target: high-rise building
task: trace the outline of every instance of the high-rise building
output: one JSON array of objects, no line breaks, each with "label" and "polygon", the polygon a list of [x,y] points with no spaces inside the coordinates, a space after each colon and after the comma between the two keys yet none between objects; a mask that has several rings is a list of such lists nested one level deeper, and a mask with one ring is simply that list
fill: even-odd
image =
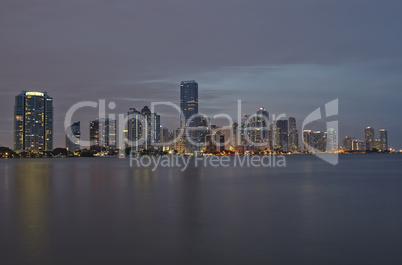
[{"label": "high-rise building", "polygon": [[128,147],[130,147],[132,152],[138,152],[142,150],[143,150],[143,143],[142,139],[143,131],[143,125],[145,121],[142,116],[141,113],[134,108],[130,108],[127,114],[131,116],[128,121],[127,138],[129,142]]},{"label": "high-rise building", "polygon": [[233,139],[233,129],[231,128],[224,128],[220,130],[220,135],[221,133],[222,137],[223,135],[225,140],[223,150],[229,150],[233,149],[234,151],[234,147],[232,139]]},{"label": "high-rise building", "polygon": [[346,136],[343,141],[343,148],[344,148],[348,151],[352,151],[353,149],[353,143],[354,139],[350,137]]},{"label": "high-rise building", "polygon": [[303,151],[306,152],[324,152],[326,151],[327,141],[327,132],[318,131],[304,130],[303,133],[303,140],[304,144]]},{"label": "high-rise building", "polygon": [[116,120],[108,119],[97,119],[90,122],[90,133],[91,149],[99,152],[110,151],[116,148]]},{"label": "high-rise building", "polygon": [[279,135],[280,147],[282,150],[282,151],[287,152],[288,150],[288,120],[278,120],[276,123],[276,127],[277,127],[279,131]]},{"label": "high-rise building", "polygon": [[327,132],[317,131],[313,131],[311,134],[311,141],[314,149],[319,152],[324,152],[326,151],[327,141]]},{"label": "high-rise building", "polygon": [[145,137],[145,149],[156,151],[154,150],[159,150],[160,138],[160,117],[161,116],[156,113],[151,113],[150,109],[146,106],[145,105],[141,111],[141,113],[145,118],[146,116],[146,127],[147,137]]},{"label": "high-rise building", "polygon": [[161,126],[160,129],[160,142],[162,143],[166,143],[170,141],[172,139],[169,139],[169,133],[168,128],[164,127]]},{"label": "high-rise building", "polygon": [[384,152],[388,151],[388,142],[387,131],[385,129],[381,129],[380,132],[381,149],[382,152]]},{"label": "high-rise building", "polygon": [[73,123],[67,130],[66,135],[66,147],[67,151],[75,153],[74,152],[81,150],[80,149],[80,137],[81,133],[80,126],[80,122],[75,122],[77,123]]},{"label": "high-rise building", "polygon": [[312,146],[312,131],[310,130],[304,130],[303,133],[303,151],[306,152],[311,152],[313,147]]},{"label": "high-rise building", "polygon": [[[198,114],[198,83],[193,80],[189,81],[182,81],[180,85],[180,105],[183,115],[183,117],[181,117],[181,125],[182,128],[186,126],[186,124],[183,124],[182,125],[183,120],[185,123],[189,120],[192,115]],[[198,127],[198,118],[193,118],[189,125],[191,127]]]},{"label": "high-rise building", "polygon": [[241,129],[239,128],[239,124],[236,122],[231,125],[231,129],[232,133],[231,134],[230,143],[232,147],[237,147],[235,146],[241,145]]},{"label": "high-rise building", "polygon": [[176,150],[179,154],[185,153],[185,139],[183,133],[184,133],[182,128],[181,128],[174,130],[173,135],[174,140],[175,138],[174,145],[174,150]]},{"label": "high-rise building", "polygon": [[375,139],[374,145],[374,149],[378,151],[378,152],[382,152],[382,144],[380,139]]},{"label": "high-rise building", "polygon": [[365,141],[353,140],[352,143],[352,150],[355,151],[366,151],[366,143]]},{"label": "high-rise building", "polygon": [[253,123],[254,131],[254,141],[256,142],[268,139],[269,133],[269,127],[268,129],[269,121],[269,113],[262,107],[257,110],[256,116]]},{"label": "high-rise building", "polygon": [[327,132],[326,133],[326,150],[324,151],[330,152],[334,152],[338,151],[338,138],[337,131],[333,128],[328,128]]},{"label": "high-rise building", "polygon": [[128,113],[131,117],[128,121],[128,134],[129,146],[131,150],[137,152],[145,150],[154,151],[159,150],[160,145],[161,141],[161,135],[160,116],[155,113],[151,113],[150,109],[145,105],[141,112],[136,110],[135,108],[130,108]]},{"label": "high-rise building", "polygon": [[271,151],[276,150],[278,150],[282,148],[281,143],[282,145],[281,138],[281,132],[279,127],[275,124],[270,124],[269,134],[268,139],[269,139],[270,147]]},{"label": "high-rise building", "polygon": [[205,148],[207,153],[210,153],[221,152],[225,150],[225,136],[220,134],[207,134],[205,138]]},{"label": "high-rise building", "polygon": [[[180,123],[180,127],[185,129],[184,132],[185,137],[183,139],[184,144],[185,148],[185,153],[191,153],[198,152],[202,141],[200,139],[200,131],[196,129],[191,131],[191,127],[198,128],[200,124],[200,116],[198,116],[198,83],[193,80],[189,81],[182,81],[180,85],[180,105],[182,113]],[[190,129],[186,128],[190,126]],[[191,139],[187,138],[191,136]]]},{"label": "high-rise building", "polygon": [[21,91],[23,92],[15,97],[14,120],[14,149],[16,152],[29,151],[49,151],[53,150],[53,99],[45,92],[35,92]]},{"label": "high-rise building", "polygon": [[289,117],[288,121],[289,123],[289,128],[288,143],[288,147],[289,151],[293,152],[297,152],[299,149],[298,131],[296,127],[296,119],[293,117]]},{"label": "high-rise building", "polygon": [[240,138],[240,143],[238,144],[247,145],[248,145],[252,143],[254,139],[252,138],[253,134],[251,129],[252,125],[252,120],[251,115],[244,114],[242,118],[241,124],[238,128],[239,134],[238,138]]},{"label": "high-rise building", "polygon": [[[199,116],[199,122],[198,129],[199,129],[194,140],[196,140],[195,142],[199,144],[201,146],[205,144],[205,136],[208,134],[210,134],[210,120],[209,118],[205,116],[201,116],[200,118]],[[198,150],[200,148],[197,148],[197,152]]]},{"label": "high-rise building", "polygon": [[370,127],[366,127],[365,130],[364,134],[365,136],[366,148],[368,151],[372,151],[374,149],[375,141],[375,135],[374,128]]}]

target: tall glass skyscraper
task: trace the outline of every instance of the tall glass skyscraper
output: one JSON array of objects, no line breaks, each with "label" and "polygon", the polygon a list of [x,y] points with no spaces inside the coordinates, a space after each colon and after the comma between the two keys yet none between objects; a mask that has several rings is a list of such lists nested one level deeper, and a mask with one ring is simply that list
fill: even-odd
[{"label": "tall glass skyscraper", "polygon": [[293,117],[289,117],[288,121],[289,125],[288,145],[289,152],[290,151],[295,152],[299,150],[299,142],[298,137],[299,139],[298,132],[296,125],[296,119]]},{"label": "tall glass skyscraper", "polygon": [[334,128],[330,128],[327,130],[326,145],[326,151],[329,152],[336,152],[338,149],[339,148],[338,143],[338,137],[337,132]]},{"label": "tall glass skyscraper", "polygon": [[388,151],[388,142],[387,131],[385,129],[381,129],[380,132],[381,149],[382,152],[384,152]]},{"label": "tall glass skyscraper", "polygon": [[279,130],[279,141],[282,151],[287,152],[288,150],[288,120],[279,120],[277,121],[276,122],[276,126]]},{"label": "tall glass skyscraper", "polygon": [[306,152],[311,152],[313,147],[312,146],[312,131],[310,130],[304,130],[303,133],[303,151]]},{"label": "tall glass skyscraper", "polygon": [[[180,106],[184,117],[181,117],[181,128],[185,127],[185,124],[182,124],[183,120],[186,123],[192,115],[197,114],[198,114],[198,83],[193,80],[189,81],[182,81],[180,85]],[[198,119],[196,118],[190,122],[190,127],[198,127]]]},{"label": "tall glass skyscraper", "polygon": [[144,148],[147,150],[157,150],[159,149],[160,139],[160,117],[161,116],[156,113],[152,113],[148,107],[149,106],[144,106],[142,110],[141,109],[141,113],[146,119],[146,135],[145,139]]},{"label": "tall glass skyscraper", "polygon": [[49,151],[53,150],[53,99],[45,92],[35,92],[21,91],[23,92],[15,97],[14,122],[14,148],[15,152],[30,151],[36,152],[41,151]]},{"label": "tall glass skyscraper", "polygon": [[160,116],[156,113],[152,113],[148,107],[144,105],[144,108],[140,111],[138,111],[134,108],[130,108],[128,114],[132,116],[128,121],[128,139],[130,142],[129,146],[133,152],[137,152],[145,150],[151,151],[155,151],[159,150],[159,145],[161,142],[161,135]]},{"label": "tall glass skyscraper", "polygon": [[262,107],[257,110],[256,116],[254,120],[254,125],[255,129],[254,132],[255,134],[254,141],[259,141],[263,140],[268,139],[269,129],[268,124],[269,126],[269,113]]},{"label": "tall glass skyscraper", "polygon": [[67,131],[66,136],[66,149],[70,152],[75,152],[80,150],[80,138],[81,132],[80,127],[80,123],[79,121],[74,123],[70,126],[70,130],[72,131]]},{"label": "tall glass skyscraper", "polygon": [[97,119],[90,122],[90,133],[91,149],[99,152],[102,151],[108,151],[112,150],[116,148],[116,120],[108,119]]},{"label": "tall glass skyscraper", "polygon": [[366,149],[369,151],[372,151],[374,148],[375,139],[375,135],[374,128],[370,127],[366,127],[364,133],[366,145]]}]

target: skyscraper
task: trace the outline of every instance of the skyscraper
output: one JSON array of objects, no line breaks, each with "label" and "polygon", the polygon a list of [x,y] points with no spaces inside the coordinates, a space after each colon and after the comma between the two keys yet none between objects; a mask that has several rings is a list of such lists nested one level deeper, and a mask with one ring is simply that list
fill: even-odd
[{"label": "skyscraper", "polygon": [[388,144],[387,131],[385,129],[381,129],[380,132],[381,149],[382,152],[384,152],[388,151]]},{"label": "skyscraper", "polygon": [[304,130],[303,133],[303,151],[306,152],[311,152],[313,147],[312,140],[312,131],[310,130]]},{"label": "skyscraper", "polygon": [[174,144],[174,150],[176,150],[179,154],[185,153],[185,141],[184,137],[180,136],[181,135],[183,134],[183,130],[184,129],[180,128],[173,131],[173,138],[175,139]]},{"label": "skyscraper", "polygon": [[161,126],[160,129],[160,142],[162,143],[166,143],[170,141],[172,139],[169,139],[169,133],[168,128],[164,127]]},{"label": "skyscraper", "polygon": [[268,129],[269,121],[269,113],[265,109],[265,108],[260,107],[257,111],[253,126],[255,129],[253,130],[254,136],[254,141],[261,141],[267,139],[269,135],[269,127]]},{"label": "skyscraper", "polygon": [[321,152],[325,152],[326,151],[327,141],[327,132],[317,131],[313,131],[311,134],[311,142],[315,151]]},{"label": "skyscraper", "polygon": [[354,139],[350,137],[346,136],[343,141],[343,148],[344,148],[348,151],[352,151],[353,149],[353,143]]},{"label": "skyscraper", "polygon": [[[303,152],[313,152],[311,153],[320,152],[324,152],[326,151],[327,139],[327,132],[318,131],[304,130],[303,133]],[[334,151],[336,151],[335,149],[334,147]]]},{"label": "skyscraper", "polygon": [[90,122],[90,133],[91,149],[99,152],[106,151],[110,151],[116,148],[116,120],[108,119],[97,119]]},{"label": "skyscraper", "polygon": [[157,150],[159,149],[160,139],[160,117],[161,116],[156,113],[151,113],[150,109],[146,106],[145,105],[141,111],[141,114],[146,117],[146,121],[147,121],[145,125],[147,126],[146,130],[147,134],[147,137],[145,137],[145,149],[149,150],[154,149],[152,150]]},{"label": "skyscraper", "polygon": [[[193,115],[198,115],[198,83],[193,80],[188,81],[182,81],[180,85],[180,105],[182,113],[180,123],[180,127],[184,129],[184,135],[189,135],[192,141],[186,137],[183,137],[183,143],[185,147],[185,153],[194,153],[195,151],[199,151],[200,143],[201,143],[199,131],[195,130],[188,129],[185,127],[199,127],[200,121],[200,117],[195,116],[194,118],[190,119]],[[197,146],[191,143],[197,143]],[[189,119],[191,121],[188,123]]]},{"label": "skyscraper", "polygon": [[217,133],[218,134],[210,134],[206,135],[205,144],[206,144],[205,148],[207,153],[217,153],[221,152],[225,150],[225,136]]},{"label": "skyscraper", "polygon": [[382,152],[382,144],[380,139],[375,139],[374,145],[374,149],[375,148],[377,152]]},{"label": "skyscraper", "polygon": [[[183,117],[181,117],[181,126],[182,128],[186,126],[186,124],[182,124],[183,120],[186,123],[192,115],[198,114],[198,83],[193,80],[189,81],[182,81],[180,85],[180,106],[183,113]],[[190,122],[190,127],[198,127],[198,119],[196,118]]]},{"label": "skyscraper", "polygon": [[127,138],[129,142],[129,146],[133,152],[138,152],[144,149],[143,146],[143,142],[142,138],[143,132],[143,126],[145,126],[145,121],[142,116],[141,113],[134,108],[130,108],[127,114],[131,116],[131,117],[128,121],[128,127]]},{"label": "skyscraper", "polygon": [[251,119],[250,115],[245,114],[242,118],[241,124],[238,129],[240,133],[239,132],[240,136],[238,136],[240,139],[240,144],[252,144],[250,143],[254,140],[252,137],[252,130],[250,129],[251,125],[252,122],[250,121]]},{"label": "skyscraper", "polygon": [[371,151],[374,149],[375,139],[375,135],[374,128],[373,128],[369,126],[365,128],[365,134],[364,132],[366,145],[366,150]]},{"label": "skyscraper", "polygon": [[79,150],[80,150],[80,133],[81,135],[80,126],[80,122],[75,122],[77,123],[73,123],[69,128],[69,131],[67,128],[66,139],[66,147],[67,151],[71,152],[75,152]]},{"label": "skyscraper", "polygon": [[17,152],[27,151],[27,150],[36,152],[39,151],[49,151],[53,150],[53,99],[45,92],[35,92],[21,91],[23,92],[15,97],[14,120],[14,150]]},{"label": "skyscraper", "polygon": [[326,151],[329,152],[334,152],[338,151],[339,146],[338,143],[338,136],[337,131],[333,128],[328,128],[327,132],[326,133]]},{"label": "skyscraper", "polygon": [[130,108],[128,114],[131,115],[131,119],[128,120],[128,139],[130,142],[130,146],[131,150],[137,152],[145,150],[153,150],[151,151],[159,150],[159,145],[161,142],[161,137],[160,116],[155,113],[151,113],[150,109],[146,106],[139,112],[134,108]]},{"label": "skyscraper", "polygon": [[288,120],[278,120],[276,123],[276,127],[278,128],[279,132],[279,136],[280,146],[282,150],[282,151],[287,152],[288,150]]},{"label": "skyscraper", "polygon": [[289,117],[288,121],[289,123],[289,128],[288,143],[288,147],[289,151],[293,152],[297,152],[299,149],[298,131],[296,127],[296,119],[293,117]]},{"label": "skyscraper", "polygon": [[352,150],[355,151],[366,151],[366,142],[364,141],[357,140],[353,140],[352,143]]}]

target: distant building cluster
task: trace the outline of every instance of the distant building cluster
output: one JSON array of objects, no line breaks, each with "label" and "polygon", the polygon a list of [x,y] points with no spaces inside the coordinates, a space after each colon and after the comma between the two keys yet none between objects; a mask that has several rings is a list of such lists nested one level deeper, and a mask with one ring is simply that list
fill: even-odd
[{"label": "distant building cluster", "polygon": [[[216,154],[229,153],[238,154],[339,152],[388,152],[387,132],[384,128],[380,130],[378,139],[375,138],[374,128],[367,127],[364,132],[364,140],[360,140],[350,137],[346,137],[340,150],[339,148],[337,131],[333,128],[329,128],[325,131],[303,130],[300,141],[299,132],[296,125],[296,120],[293,116],[286,119],[270,120],[269,112],[263,107],[257,109],[255,113],[243,116],[241,121],[221,127],[210,123],[209,117],[199,114],[198,83],[193,80],[180,82],[180,106],[182,113],[180,120],[180,127],[175,130],[171,131],[161,125],[160,115],[153,113],[146,105],[141,109],[130,108],[127,113],[127,121],[123,135],[125,140],[124,153],[155,154],[165,152],[177,154]],[[45,92],[32,92],[24,91],[15,97],[15,109],[14,148],[15,152],[44,152],[53,150],[53,99]],[[98,155],[114,155],[119,147],[117,139],[119,134],[117,121],[109,118],[99,118],[89,122],[89,134],[90,146],[85,147],[92,153]],[[77,154],[83,149],[81,142],[81,122],[72,123],[66,131],[66,148],[68,152]]]},{"label": "distant building cluster", "polygon": [[345,151],[350,152],[364,152],[362,153],[371,152],[389,152],[390,150],[388,146],[388,139],[387,130],[383,129],[379,130],[379,137],[377,140],[375,137],[375,129],[369,126],[364,129],[364,140],[359,140],[352,137],[346,136],[343,141],[343,145],[342,146]]},{"label": "distant building cluster", "polygon": [[303,130],[303,141],[304,143],[303,152],[307,153],[310,152],[314,153],[317,152],[337,152],[338,150],[337,132],[332,128],[330,128],[326,131],[321,131]]}]

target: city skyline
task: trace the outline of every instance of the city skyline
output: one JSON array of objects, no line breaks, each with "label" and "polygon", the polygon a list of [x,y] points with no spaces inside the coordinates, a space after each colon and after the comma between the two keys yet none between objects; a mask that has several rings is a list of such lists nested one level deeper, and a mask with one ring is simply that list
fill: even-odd
[{"label": "city skyline", "polygon": [[[83,148],[88,148],[102,155],[114,154],[116,149],[128,148],[133,152],[138,153],[143,151],[152,152],[173,151],[181,153],[193,153],[202,151],[200,147],[193,146],[187,139],[177,137],[186,126],[199,128],[208,127],[206,132],[190,132],[192,140],[201,144],[206,150],[234,151],[243,153],[252,152],[278,151],[286,153],[291,152],[337,152],[339,147],[346,151],[388,152],[388,132],[384,129],[379,129],[379,138],[376,137],[374,128],[369,126],[364,129],[364,141],[360,141],[353,137],[346,136],[342,142],[339,141],[337,129],[332,128],[333,123],[327,123],[327,131],[304,129],[300,146],[296,119],[292,117],[280,117],[276,120],[270,121],[269,112],[261,106],[254,115],[244,115],[240,124],[236,122],[227,124],[222,127],[210,123],[210,117],[206,122],[205,117],[199,118],[198,114],[198,83],[194,80],[180,82],[180,105],[181,113],[178,117],[180,121],[180,128],[170,132],[176,138],[168,140],[169,136],[161,142],[161,131],[166,130],[165,136],[169,134],[168,128],[162,127],[160,116],[145,105],[140,112],[134,108],[130,108],[127,114],[127,120],[123,125],[122,137],[129,141],[125,146],[117,145],[118,140],[117,136],[122,128],[117,122],[116,115],[112,114],[109,118],[98,118],[91,120],[89,130],[90,146],[81,145],[81,132],[80,121],[71,124],[66,131],[66,139],[65,146],[67,150],[73,153]],[[15,97],[14,120],[14,151],[19,152],[26,151],[52,151],[53,141],[53,99],[46,92],[28,91],[23,91]],[[213,129],[219,129],[219,137],[216,142],[221,142],[224,146],[214,148],[210,142]],[[159,143],[174,140],[173,144],[159,146]],[[114,109],[115,107],[112,103],[109,108]],[[188,125],[188,119],[192,119]],[[185,133],[182,137],[187,137]],[[185,146],[180,146],[182,142]]]},{"label": "city skyline", "polygon": [[[177,118],[174,118],[175,112],[171,112],[171,109],[167,109],[166,113],[161,113],[163,121],[161,125],[168,128],[171,131],[180,127],[179,122]],[[61,121],[55,119],[54,123],[59,126],[55,126],[54,133],[54,137],[56,139],[54,147],[64,147],[65,137],[64,132],[62,127],[62,121],[65,121],[63,116]],[[391,130],[384,126],[376,126],[376,124],[383,124],[383,121],[375,121],[373,120],[362,127],[365,127],[369,126],[380,129],[387,129],[387,131],[391,131],[391,137],[389,137],[390,147],[394,148],[399,150],[398,145],[398,141],[395,141],[396,137],[396,134],[393,134]],[[347,130],[347,132],[343,131],[342,120],[340,120],[340,140],[347,136],[352,136],[356,138],[364,139],[364,136],[359,129],[355,126]],[[77,115],[76,120],[81,120],[85,123],[89,122],[97,117],[97,110],[93,111],[90,115],[87,113],[91,113],[91,109],[82,115]],[[12,147],[14,146],[12,136],[8,135],[0,138],[0,146]],[[207,113],[203,110],[208,110],[208,101],[200,98],[201,105],[200,109],[200,113]],[[258,106],[250,107],[250,105],[243,104],[242,107],[243,110],[248,109],[252,112],[242,114],[248,114],[253,113],[251,109],[256,109],[262,107]],[[303,117],[296,113],[295,115],[289,114],[286,118],[292,117],[296,117],[297,120],[302,121]],[[8,144],[4,144],[4,139],[9,138],[12,142]],[[58,109],[58,104],[63,105],[63,101],[59,101],[53,108]],[[134,105],[139,106],[143,103],[130,104],[130,108]],[[87,126],[84,126],[82,131],[87,132]],[[314,129],[325,129],[320,124],[319,127]],[[224,125],[220,121],[216,121],[218,125]],[[300,123],[297,128],[300,133]],[[236,118],[235,114],[232,114],[234,119]],[[60,113],[57,113],[59,117],[61,116]],[[12,121],[12,127],[15,124]],[[121,108],[118,104],[119,111]],[[112,111],[110,113],[118,113]],[[13,133],[13,128],[12,128],[11,133]],[[202,95],[202,88],[200,92]],[[144,103],[145,106],[149,104]],[[280,114],[275,112],[274,112],[274,114]],[[178,100],[174,103],[176,103],[180,100]],[[231,105],[234,105],[233,101]],[[128,104],[122,104],[125,106]],[[10,115],[8,118],[11,119]],[[84,137],[86,135],[84,132]],[[123,113],[127,111],[125,110]],[[177,94],[177,87],[176,92]]]},{"label": "city skyline", "polygon": [[401,131],[402,65],[401,0],[134,0],[100,0],[36,1],[0,0],[0,234],[3,242],[0,253],[4,265],[23,264],[58,265],[70,264],[101,265],[119,264],[232,265],[256,264],[307,265],[324,264],[385,265],[402,264],[402,142]]},{"label": "city skyline", "polygon": [[[402,56],[399,28],[402,19],[398,12],[402,6],[400,1],[345,1],[315,3],[314,9],[297,1],[269,2],[247,2],[234,1],[229,7],[224,1],[204,2],[190,1],[183,5],[172,5],[163,1],[135,4],[128,1],[95,9],[88,3],[73,0],[66,3],[30,3],[20,6],[5,2],[1,12],[2,44],[0,48],[2,67],[0,110],[0,145],[12,147],[13,118],[7,113],[14,107],[11,98],[23,90],[46,91],[59,101],[55,109],[54,146],[64,146],[63,118],[67,110],[78,101],[104,99],[117,103],[119,113],[124,113],[131,107],[141,107],[153,101],[168,101],[179,103],[176,84],[183,80],[197,80],[201,85],[199,97],[203,104],[199,111],[207,114],[226,113],[235,116],[237,99],[243,100],[243,113],[253,113],[261,106],[273,113],[286,113],[300,121],[312,111],[326,102],[339,97],[340,140],[349,134],[362,139],[361,127],[388,128],[391,147],[402,149],[402,139],[396,135],[401,129],[399,100],[402,96],[401,60]],[[176,119],[165,115],[163,125],[172,129],[179,127]],[[83,124],[87,124],[96,114],[89,111],[80,115]],[[138,21],[137,12],[150,14]],[[109,19],[109,11],[117,15],[112,23]],[[76,19],[71,19],[67,9],[74,14]],[[153,6],[161,7],[154,11]]]}]

